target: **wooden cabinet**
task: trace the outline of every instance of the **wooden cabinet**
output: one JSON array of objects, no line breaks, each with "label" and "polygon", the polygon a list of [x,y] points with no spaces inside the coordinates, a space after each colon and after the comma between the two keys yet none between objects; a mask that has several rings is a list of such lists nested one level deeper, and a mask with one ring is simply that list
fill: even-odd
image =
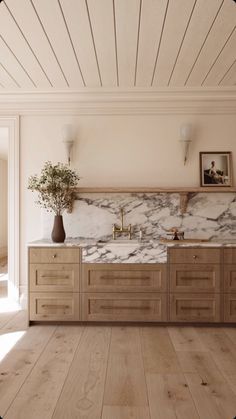
[{"label": "wooden cabinet", "polygon": [[223,272],[224,286],[223,290],[224,292],[223,296],[224,302],[224,321],[227,322],[232,323],[236,322],[236,248],[225,248],[223,251],[223,262],[224,260],[223,268]]},{"label": "wooden cabinet", "polygon": [[167,301],[166,294],[162,293],[98,293],[82,293],[82,320],[91,321],[139,321],[143,322],[156,321],[160,321],[162,322],[167,320]]},{"label": "wooden cabinet", "polygon": [[29,321],[71,321],[80,320],[80,276],[81,262],[80,264],[81,254],[79,248],[35,247],[31,247],[28,254],[29,258]]},{"label": "wooden cabinet", "polygon": [[85,292],[166,292],[167,288],[166,268],[166,264],[90,264],[83,264],[82,287],[82,291]]},{"label": "wooden cabinet", "polygon": [[82,272],[82,319],[88,321],[93,321],[97,320],[104,321],[167,321],[167,271],[166,264],[84,264]]},{"label": "wooden cabinet", "polygon": [[179,294],[170,294],[170,321],[177,322],[218,322],[221,320],[220,311],[220,294],[199,294],[195,293],[189,294],[185,293]]},{"label": "wooden cabinet", "polygon": [[175,322],[219,322],[221,318],[222,303],[221,298],[222,283],[221,276],[221,248],[182,248],[177,248],[169,249],[169,285],[170,289],[169,302],[170,311],[169,316],[170,321]]},{"label": "wooden cabinet", "polygon": [[77,247],[29,247],[29,321],[118,321],[200,323],[214,323],[219,322],[232,323],[236,322],[236,248],[222,247],[215,248],[199,247],[174,247],[168,249],[168,264],[126,264],[121,263],[99,264],[81,263],[81,250]]}]

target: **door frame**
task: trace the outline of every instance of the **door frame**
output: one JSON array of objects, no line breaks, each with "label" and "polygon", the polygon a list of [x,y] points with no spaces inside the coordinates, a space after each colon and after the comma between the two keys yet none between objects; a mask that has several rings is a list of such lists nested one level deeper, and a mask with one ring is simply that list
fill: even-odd
[{"label": "door frame", "polygon": [[19,274],[20,262],[19,241],[20,237],[19,232],[20,230],[19,225],[20,205],[19,201],[20,187],[20,155],[19,148],[20,150],[19,139],[19,116],[0,116],[0,127],[8,128],[9,132],[8,143],[8,295],[10,299],[19,302]]}]

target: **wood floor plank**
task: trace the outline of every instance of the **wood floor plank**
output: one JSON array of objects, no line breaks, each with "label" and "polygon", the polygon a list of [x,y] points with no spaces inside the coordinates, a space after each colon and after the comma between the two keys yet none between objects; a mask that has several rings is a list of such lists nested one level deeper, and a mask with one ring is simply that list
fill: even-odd
[{"label": "wood floor plank", "polygon": [[20,330],[26,330],[29,328],[28,323],[28,315],[26,310],[21,310],[15,314],[5,325],[1,330],[0,328],[0,334],[2,333],[19,331]]},{"label": "wood floor plank", "polygon": [[192,327],[168,327],[168,331],[172,342],[176,351],[205,351],[207,350],[203,343],[199,337],[196,331],[196,328]]},{"label": "wood floor plank", "polygon": [[50,326],[45,325],[41,326],[35,326],[30,328],[9,353],[2,361],[0,364],[0,413],[4,418],[4,415],[7,410],[16,396],[27,377],[30,373],[45,347],[52,336],[56,328],[55,326]]},{"label": "wood floor plank", "polygon": [[230,419],[235,417],[236,407],[236,398],[234,394],[230,388],[227,383],[204,383],[201,378],[199,374],[195,373],[186,373],[185,375],[191,394],[193,398],[199,415],[201,419]]},{"label": "wood floor plank", "polygon": [[113,406],[140,406],[144,407],[148,406],[148,402],[146,384],[141,349],[140,335],[138,327],[116,327],[112,329],[112,334],[110,351],[107,375],[104,398],[104,405]]},{"label": "wood floor plank", "polygon": [[108,356],[110,340],[111,328],[103,326],[90,326],[86,328],[76,353],[63,389],[57,404],[53,415],[53,419],[101,419],[103,398]]},{"label": "wood floor plank", "polygon": [[84,328],[80,326],[72,326],[68,325],[58,327],[43,353],[22,387],[17,396],[4,417],[6,419],[18,419],[22,418],[27,419],[51,419],[58,399],[75,353],[82,335]]},{"label": "wood floor plank", "polygon": [[148,392],[151,416],[151,419],[199,419],[199,416],[197,412],[184,376],[183,374],[147,374],[147,380]]},{"label": "wood floor plank", "polygon": [[6,326],[8,322],[12,320],[18,313],[18,311],[12,311],[14,312],[0,313],[0,331]]},{"label": "wood floor plank", "polygon": [[177,356],[178,356],[183,373],[195,373],[199,375],[202,379],[203,383],[209,384],[225,383],[226,381],[224,377],[218,368],[212,357],[211,353],[207,352],[192,351],[188,352],[184,351],[182,352],[177,352]]},{"label": "wood floor plank", "polygon": [[225,334],[223,329],[219,328],[198,328],[197,331],[203,343],[211,353],[214,360],[221,372],[226,376],[236,376],[236,346],[232,342],[230,338]]},{"label": "wood floor plank", "polygon": [[162,327],[142,327],[141,330],[141,337],[142,351],[144,363],[144,368],[146,373],[158,373],[163,374],[174,373],[180,373],[181,371],[177,357],[167,329],[168,328]]},{"label": "wood floor plank", "polygon": [[222,329],[224,332],[228,337],[234,344],[235,346],[236,344],[236,328],[234,327],[227,327],[229,328],[224,328]]},{"label": "wood floor plank", "polygon": [[102,419],[150,419],[149,407],[144,407],[116,406],[104,406],[103,410]]}]

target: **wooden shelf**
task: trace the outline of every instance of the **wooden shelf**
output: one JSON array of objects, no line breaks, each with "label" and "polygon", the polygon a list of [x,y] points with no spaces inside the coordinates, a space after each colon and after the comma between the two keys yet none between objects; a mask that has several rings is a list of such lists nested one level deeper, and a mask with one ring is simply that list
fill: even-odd
[{"label": "wooden shelf", "polygon": [[218,192],[223,193],[231,192],[236,193],[236,187],[211,187],[183,187],[169,188],[147,187],[79,187],[75,189],[79,193],[210,193],[214,193]]}]

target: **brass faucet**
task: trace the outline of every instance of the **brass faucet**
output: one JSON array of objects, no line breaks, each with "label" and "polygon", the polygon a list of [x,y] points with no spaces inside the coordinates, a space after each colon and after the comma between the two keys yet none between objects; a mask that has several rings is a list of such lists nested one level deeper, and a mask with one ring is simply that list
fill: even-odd
[{"label": "brass faucet", "polygon": [[121,222],[121,226],[119,226],[115,224],[113,224],[113,237],[114,241],[116,238],[116,234],[119,234],[128,233],[130,241],[131,239],[132,232],[131,228],[131,224],[130,224],[126,227],[124,227],[124,210],[122,207],[120,210]]}]

